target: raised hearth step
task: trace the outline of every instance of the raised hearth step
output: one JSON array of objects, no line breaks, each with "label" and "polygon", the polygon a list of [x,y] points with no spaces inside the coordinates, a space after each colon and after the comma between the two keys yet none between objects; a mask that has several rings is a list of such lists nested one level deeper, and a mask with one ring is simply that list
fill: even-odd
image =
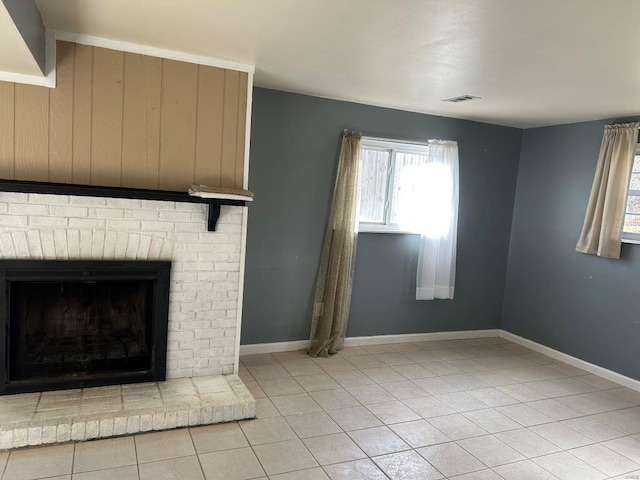
[{"label": "raised hearth step", "polygon": [[29,446],[104,438],[150,431],[233,421],[255,417],[256,402],[238,375],[218,375],[187,378],[178,378],[160,382],[155,382],[0,396],[0,450]]}]

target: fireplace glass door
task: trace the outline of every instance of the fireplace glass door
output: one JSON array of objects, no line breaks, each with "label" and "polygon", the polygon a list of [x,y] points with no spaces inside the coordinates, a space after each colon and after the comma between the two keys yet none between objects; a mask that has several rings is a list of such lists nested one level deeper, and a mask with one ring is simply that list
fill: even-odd
[{"label": "fireplace glass door", "polygon": [[151,324],[153,284],[148,280],[144,281],[62,282],[12,282],[10,289],[10,329],[13,337],[9,342],[13,349],[10,368],[14,380],[55,375],[88,375],[112,371],[122,371],[149,370],[151,362]]},{"label": "fireplace glass door", "polygon": [[[11,269],[5,270],[5,321],[7,325],[5,343],[5,386],[8,391],[29,391],[40,385],[43,389],[112,384],[129,381],[160,380],[165,376],[168,297],[168,262],[20,262],[33,268]],[[45,264],[50,268],[41,268]]]}]

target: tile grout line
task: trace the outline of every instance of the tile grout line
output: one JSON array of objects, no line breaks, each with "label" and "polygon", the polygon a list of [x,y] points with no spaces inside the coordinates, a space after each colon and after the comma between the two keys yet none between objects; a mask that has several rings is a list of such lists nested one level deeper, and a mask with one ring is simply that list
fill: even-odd
[{"label": "tile grout line", "polygon": [[2,474],[0,477],[2,479],[4,479],[5,474],[8,467],[11,456],[13,452],[11,451],[10,451],[7,457],[7,459],[3,467]]},{"label": "tile grout line", "polygon": [[191,427],[187,427],[187,429],[191,443],[194,449],[195,455],[201,472],[203,476],[203,478],[207,478],[206,477],[202,463],[200,458],[200,454],[195,444],[191,430]]},{"label": "tile grout line", "polygon": [[73,444],[72,455],[71,470],[69,474],[72,479],[74,474],[75,461],[76,447],[77,443],[75,443]]},{"label": "tile grout line", "polygon": [[[269,476],[268,475],[265,468],[263,464],[253,447],[254,447],[249,440],[244,430],[240,424],[240,421],[236,421],[236,422],[252,453],[258,462],[261,468],[265,475],[265,476]],[[247,420],[250,421],[251,419]],[[258,478],[260,477],[255,477]]]},{"label": "tile grout line", "polygon": [[136,435],[132,435],[133,439],[134,451],[136,463],[136,470],[138,477],[139,480],[140,478],[140,465],[138,455],[138,448],[137,444]]}]

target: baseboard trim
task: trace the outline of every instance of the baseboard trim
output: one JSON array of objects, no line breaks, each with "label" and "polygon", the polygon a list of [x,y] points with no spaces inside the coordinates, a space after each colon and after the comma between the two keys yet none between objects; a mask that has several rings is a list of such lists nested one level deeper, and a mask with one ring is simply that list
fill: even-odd
[{"label": "baseboard trim", "polygon": [[640,392],[640,381],[634,379],[605,368],[580,359],[533,341],[504,330],[500,330],[500,337],[562,362],[581,369],[593,374],[634,390]]},{"label": "baseboard trim", "polygon": [[240,355],[248,355],[259,354],[274,353],[290,351],[301,350],[309,347],[309,340],[301,340],[299,341],[278,342],[272,343],[252,344],[240,345]]},{"label": "baseboard trim", "polygon": [[[352,337],[345,338],[345,347],[356,346],[385,344],[443,340],[462,339],[496,337],[500,336],[500,329],[459,331],[410,334],[387,335]],[[274,353],[304,349],[309,347],[309,340],[295,341],[240,345],[240,355],[244,355]]]},{"label": "baseboard trim", "polygon": [[372,336],[350,337],[345,339],[345,347],[385,344],[418,342],[429,341],[479,338],[498,337],[500,333],[500,329],[489,329],[485,330],[454,331],[411,334],[385,335]]}]

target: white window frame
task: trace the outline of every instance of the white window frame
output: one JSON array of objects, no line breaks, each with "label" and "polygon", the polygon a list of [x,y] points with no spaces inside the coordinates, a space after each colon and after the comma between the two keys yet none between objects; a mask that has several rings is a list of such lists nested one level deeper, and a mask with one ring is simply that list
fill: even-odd
[{"label": "white window frame", "polygon": [[371,137],[362,137],[361,144],[361,149],[386,151],[390,152],[389,169],[387,173],[387,188],[385,194],[384,222],[359,222],[358,231],[361,233],[388,233],[417,234],[420,232],[408,230],[400,225],[390,223],[390,217],[393,207],[392,203],[393,199],[390,188],[395,182],[395,177],[397,173],[396,162],[396,152],[426,155],[428,155],[429,145],[425,143],[401,141]]},{"label": "white window frame", "polygon": [[[622,243],[640,244],[640,233],[630,232],[626,232],[625,233],[623,229]],[[640,196],[640,190],[633,190],[629,189],[628,197],[633,196]],[[638,143],[635,156],[637,157],[640,156],[640,143]],[[625,218],[626,216],[626,210],[625,212]]]}]

